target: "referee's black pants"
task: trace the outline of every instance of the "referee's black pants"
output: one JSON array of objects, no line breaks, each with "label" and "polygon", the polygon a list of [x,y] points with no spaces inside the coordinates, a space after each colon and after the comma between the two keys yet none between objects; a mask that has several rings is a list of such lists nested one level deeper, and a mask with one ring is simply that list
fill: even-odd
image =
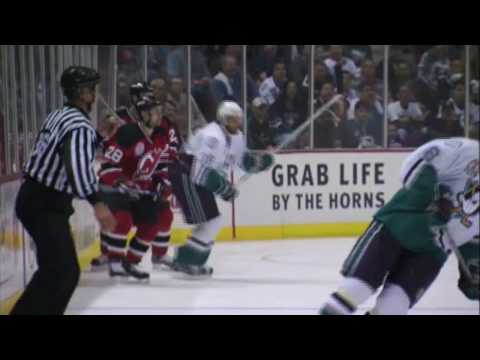
[{"label": "referee's black pants", "polygon": [[28,178],[21,186],[16,203],[16,214],[32,238],[36,246],[38,268],[23,294],[12,310],[11,315],[63,315],[78,284],[80,276],[80,269],[68,218],[73,214],[72,197],[49,189]]}]

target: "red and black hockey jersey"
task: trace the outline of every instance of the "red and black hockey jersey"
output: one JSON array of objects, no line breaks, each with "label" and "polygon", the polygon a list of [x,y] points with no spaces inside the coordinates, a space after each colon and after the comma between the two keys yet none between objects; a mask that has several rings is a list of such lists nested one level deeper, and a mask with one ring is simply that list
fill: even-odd
[{"label": "red and black hockey jersey", "polygon": [[100,171],[99,170],[100,183],[111,186],[115,186],[119,181],[124,182],[126,181],[131,182],[145,191],[155,191],[157,183],[167,177],[166,173],[160,174],[160,170],[176,158],[177,151],[178,151],[176,138],[166,130],[170,129],[164,125],[156,129],[150,138],[143,132],[138,123],[134,123],[125,125],[119,128],[116,134],[106,142],[104,157],[104,162]]}]

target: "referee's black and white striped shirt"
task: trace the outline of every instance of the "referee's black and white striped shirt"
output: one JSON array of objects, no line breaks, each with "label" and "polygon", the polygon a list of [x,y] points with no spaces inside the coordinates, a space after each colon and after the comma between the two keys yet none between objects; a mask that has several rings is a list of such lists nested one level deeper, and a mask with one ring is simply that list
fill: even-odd
[{"label": "referee's black and white striped shirt", "polygon": [[96,196],[98,185],[94,167],[95,152],[97,140],[96,132],[89,119],[88,115],[79,109],[66,104],[64,108],[53,112],[48,116],[39,133],[31,155],[24,169],[24,175],[45,186],[81,199],[88,199],[91,203]]}]

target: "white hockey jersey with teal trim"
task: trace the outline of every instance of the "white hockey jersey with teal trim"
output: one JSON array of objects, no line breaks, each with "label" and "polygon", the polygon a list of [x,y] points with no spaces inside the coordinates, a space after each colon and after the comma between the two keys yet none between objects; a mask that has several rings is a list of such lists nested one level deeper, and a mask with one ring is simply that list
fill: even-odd
[{"label": "white hockey jersey with teal trim", "polygon": [[242,160],[247,150],[243,134],[240,132],[236,135],[227,134],[225,130],[217,123],[214,122],[197,131],[189,140],[185,148],[186,153],[194,156],[194,161],[192,171],[192,181],[197,184],[202,184],[201,178],[205,168],[209,168],[214,170],[221,174],[225,179],[229,179],[229,173],[232,167],[241,165]]},{"label": "white hockey jersey with teal trim", "polygon": [[[480,194],[478,190],[480,165],[479,158],[479,141],[462,138],[452,138],[432,141],[418,149],[406,159],[402,168],[401,175],[402,181],[405,186],[415,178],[415,173],[421,170],[423,164],[429,164],[435,168],[437,175],[437,182],[450,190],[454,206],[454,211],[451,220],[448,224],[448,233],[458,247],[479,236],[479,220]],[[448,241],[441,246],[448,249]]]}]

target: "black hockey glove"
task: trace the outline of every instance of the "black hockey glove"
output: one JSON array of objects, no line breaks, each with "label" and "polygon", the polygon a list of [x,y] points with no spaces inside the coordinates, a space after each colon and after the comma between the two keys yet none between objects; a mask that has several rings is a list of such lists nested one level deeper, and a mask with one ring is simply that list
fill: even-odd
[{"label": "black hockey glove", "polygon": [[433,211],[436,217],[443,223],[447,223],[451,220],[452,211],[454,207],[453,203],[451,200],[451,194],[448,188],[440,185],[438,189],[438,193],[434,202]]},{"label": "black hockey glove", "polygon": [[233,201],[235,199],[239,196],[239,192],[238,191],[233,185],[229,184],[228,185],[225,189],[220,195],[220,196],[224,201],[229,202]]},{"label": "black hockey glove", "polygon": [[462,293],[470,300],[474,301],[479,300],[480,286],[479,280],[479,276],[480,272],[478,264],[476,265],[470,264],[469,269],[474,279],[470,279],[460,267],[460,273],[461,275],[458,284],[458,286]]}]

